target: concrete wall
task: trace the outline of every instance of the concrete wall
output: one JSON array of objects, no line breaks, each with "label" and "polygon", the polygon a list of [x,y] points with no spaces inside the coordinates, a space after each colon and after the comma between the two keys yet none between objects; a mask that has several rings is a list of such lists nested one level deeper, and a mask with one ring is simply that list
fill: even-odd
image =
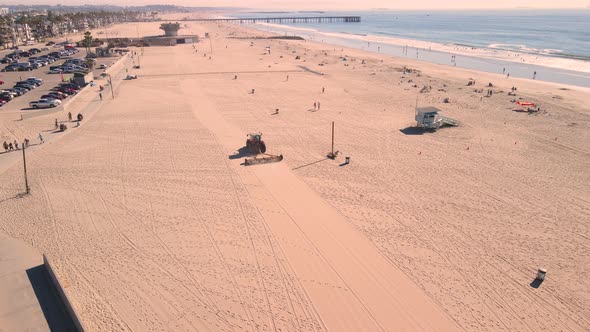
[{"label": "concrete wall", "polygon": [[50,279],[57,291],[76,328],[78,332],[83,332],[86,330],[82,322],[75,311],[66,294],[49,260],[45,254],[43,256],[43,261],[50,278]]}]

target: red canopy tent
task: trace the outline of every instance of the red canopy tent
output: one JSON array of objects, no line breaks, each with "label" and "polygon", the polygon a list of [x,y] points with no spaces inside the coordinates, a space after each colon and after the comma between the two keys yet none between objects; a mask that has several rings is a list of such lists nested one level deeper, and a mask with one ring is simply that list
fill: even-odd
[{"label": "red canopy tent", "polygon": [[517,104],[523,106],[528,106],[535,107],[535,103],[531,102],[526,102],[518,101]]}]

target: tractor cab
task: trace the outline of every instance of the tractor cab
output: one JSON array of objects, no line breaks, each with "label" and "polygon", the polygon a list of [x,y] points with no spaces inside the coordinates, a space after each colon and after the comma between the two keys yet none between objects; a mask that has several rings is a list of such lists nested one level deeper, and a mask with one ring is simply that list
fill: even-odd
[{"label": "tractor cab", "polygon": [[260,142],[261,140],[261,133],[252,133],[247,135],[249,141],[256,142]]}]

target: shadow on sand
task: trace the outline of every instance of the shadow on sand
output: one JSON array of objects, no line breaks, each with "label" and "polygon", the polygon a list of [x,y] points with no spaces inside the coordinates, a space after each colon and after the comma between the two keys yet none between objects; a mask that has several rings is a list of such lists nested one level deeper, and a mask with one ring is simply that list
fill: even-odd
[{"label": "shadow on sand", "polygon": [[236,154],[232,155],[229,156],[229,159],[234,160],[234,159],[238,159],[246,157],[250,155],[246,146],[244,146],[239,149],[238,149]]},{"label": "shadow on sand", "polygon": [[426,132],[424,129],[416,127],[407,127],[399,130],[401,132],[406,135],[422,135],[426,133]]},{"label": "shadow on sand", "polygon": [[50,331],[70,331],[74,332],[76,331],[74,323],[68,314],[64,305],[53,285],[50,281],[49,275],[44,265],[41,265],[31,268],[26,271],[27,275],[48,325]]},{"label": "shadow on sand", "polygon": [[329,159],[330,158],[324,158],[310,163],[299,166],[292,168],[292,170],[295,170],[309,166],[322,162]]},{"label": "shadow on sand", "polygon": [[530,285],[531,287],[536,289],[540,287],[543,282],[544,281],[536,278],[530,283]]}]

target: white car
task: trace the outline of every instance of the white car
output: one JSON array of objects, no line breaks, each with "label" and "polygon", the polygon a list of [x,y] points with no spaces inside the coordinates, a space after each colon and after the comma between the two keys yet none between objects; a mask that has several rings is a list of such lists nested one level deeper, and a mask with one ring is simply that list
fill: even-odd
[{"label": "white car", "polygon": [[58,74],[63,72],[63,70],[58,68],[59,69],[53,69],[48,72],[50,74]]},{"label": "white car", "polygon": [[29,102],[29,106],[36,109],[41,108],[50,108],[59,106],[61,103],[61,101],[56,99],[38,99],[40,100]]}]

